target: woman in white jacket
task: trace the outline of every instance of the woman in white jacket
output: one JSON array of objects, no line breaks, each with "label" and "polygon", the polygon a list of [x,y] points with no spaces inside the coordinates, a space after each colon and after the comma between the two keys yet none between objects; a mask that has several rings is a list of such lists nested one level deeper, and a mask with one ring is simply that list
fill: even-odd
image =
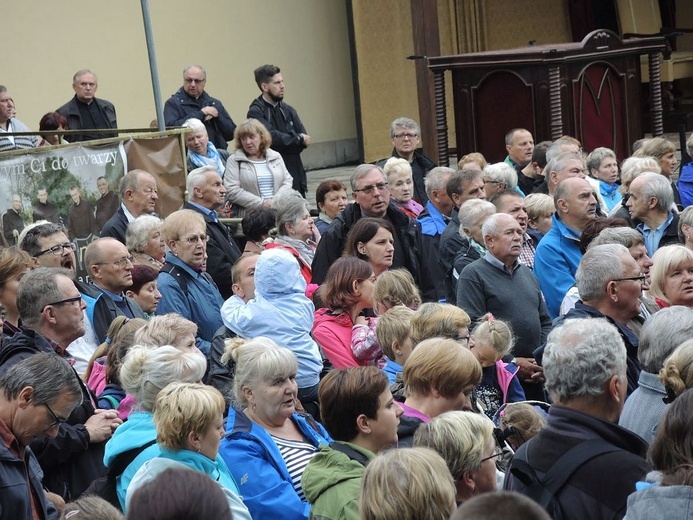
[{"label": "woman in white jacket", "polygon": [[271,135],[262,123],[255,119],[248,119],[236,128],[234,139],[236,150],[228,159],[224,176],[224,182],[227,192],[227,200],[237,206],[239,210],[234,216],[242,216],[246,209],[262,206],[270,207],[273,198],[282,187],[291,188],[293,180],[280,154],[270,148],[271,142]]}]

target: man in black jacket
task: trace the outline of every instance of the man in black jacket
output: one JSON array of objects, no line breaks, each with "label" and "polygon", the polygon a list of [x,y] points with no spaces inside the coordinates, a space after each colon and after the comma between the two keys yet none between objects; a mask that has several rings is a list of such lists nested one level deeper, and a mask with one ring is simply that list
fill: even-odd
[{"label": "man in black jacket", "polygon": [[254,70],[255,80],[262,94],[252,102],[248,111],[247,117],[259,120],[270,132],[272,139],[272,149],[280,153],[290,174],[293,178],[292,188],[300,193],[305,197],[307,189],[307,176],[300,155],[303,150],[311,144],[311,138],[308,134],[295,109],[283,101],[285,88],[283,77],[279,68],[273,65],[264,65]]},{"label": "man in black jacket", "polygon": [[[40,352],[45,352],[72,360],[65,347],[85,333],[83,311],[85,304],[71,278],[71,272],[61,268],[38,268],[25,275],[18,289],[17,305],[23,325],[22,330],[3,343],[0,353],[0,377],[15,364]],[[93,480],[104,475],[103,454],[104,442],[109,439],[117,426],[122,423],[115,411],[95,411],[95,397],[73,369],[72,374],[81,390],[80,402],[63,422],[57,414],[53,419],[60,422],[57,437],[33,441],[31,446],[44,472],[43,486],[67,500],[77,498]]]},{"label": "man in black jacket", "polygon": [[194,170],[189,173],[187,180],[188,201],[184,204],[183,209],[189,209],[201,213],[205,220],[208,240],[206,249],[208,257],[206,270],[215,282],[222,296],[225,300],[233,295],[231,273],[231,269],[236,260],[241,256],[241,252],[231,236],[228,227],[218,220],[217,210],[224,205],[226,190],[222,180],[215,167],[205,166]]},{"label": "man in black jacket", "polygon": [[[98,80],[95,74],[86,68],[75,73],[72,87],[76,94],[69,102],[57,109],[57,112],[61,114],[67,119],[69,130],[92,129],[106,129],[117,128],[116,112],[113,104],[108,101],[94,97],[98,87]],[[66,141],[77,142],[113,137],[113,133],[84,132],[86,133],[66,136]]]},{"label": "man in black jacket", "polygon": [[323,284],[330,265],[341,256],[348,232],[357,220],[363,217],[385,218],[394,226],[394,255],[392,268],[405,268],[410,271],[421,292],[424,301],[436,301],[436,290],[431,275],[431,268],[428,264],[428,255],[423,254],[421,231],[418,223],[401,212],[391,203],[388,185],[383,172],[379,167],[372,164],[363,164],[357,167],[351,178],[351,186],[356,203],[347,205],[345,209],[332,223],[329,228],[322,236],[317,248],[312,266],[312,283]]},{"label": "man in black jacket", "polygon": [[210,142],[218,149],[227,150],[227,142],[233,139],[236,126],[232,119],[220,100],[212,97],[205,90],[207,76],[205,69],[198,65],[190,65],[183,70],[183,86],[166,101],[164,108],[164,118],[166,126],[181,126],[187,119],[196,118],[205,124]]}]

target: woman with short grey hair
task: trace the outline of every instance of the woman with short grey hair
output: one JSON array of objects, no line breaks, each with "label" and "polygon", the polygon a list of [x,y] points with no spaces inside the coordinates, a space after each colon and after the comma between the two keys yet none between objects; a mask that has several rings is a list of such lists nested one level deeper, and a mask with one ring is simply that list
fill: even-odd
[{"label": "woman with short grey hair", "polygon": [[152,215],[141,215],[129,224],[126,233],[126,246],[128,250],[133,257],[133,265],[146,265],[159,271],[164,264],[165,246],[161,232],[162,220]]}]

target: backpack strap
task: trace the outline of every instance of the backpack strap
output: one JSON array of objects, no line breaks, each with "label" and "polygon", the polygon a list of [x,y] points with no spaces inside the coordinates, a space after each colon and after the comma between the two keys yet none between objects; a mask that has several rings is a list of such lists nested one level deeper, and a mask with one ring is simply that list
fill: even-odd
[{"label": "backpack strap", "polygon": [[352,460],[358,462],[365,467],[369,464],[369,459],[362,454],[358,452],[350,447],[346,445],[339,443],[333,441],[329,443],[330,448],[342,453],[348,457]]},{"label": "backpack strap", "polygon": [[187,281],[184,274],[184,271],[179,267],[170,262],[166,261],[159,271],[170,274],[177,282],[187,297],[188,295]]},{"label": "backpack strap", "polygon": [[99,399],[104,399],[109,402],[109,403],[112,407],[113,410],[117,410],[119,403],[119,402],[114,396],[110,395],[102,395],[97,398]]},{"label": "backpack strap", "polygon": [[156,440],[153,440],[140,447],[131,449],[124,452],[115,457],[107,472],[109,478],[115,478],[121,475],[134,460],[141,453],[147,448],[156,443]]}]

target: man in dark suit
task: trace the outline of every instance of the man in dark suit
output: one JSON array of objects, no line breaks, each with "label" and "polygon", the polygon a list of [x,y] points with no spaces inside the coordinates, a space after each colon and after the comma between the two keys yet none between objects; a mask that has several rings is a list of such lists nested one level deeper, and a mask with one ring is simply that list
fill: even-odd
[{"label": "man in dark suit", "polygon": [[125,235],[128,224],[141,215],[154,213],[158,196],[157,180],[148,172],[136,169],[129,172],[121,178],[119,189],[122,201],[119,209],[104,225],[100,233],[100,237],[113,237],[125,245]]},{"label": "man in dark suit", "polygon": [[223,298],[227,299],[233,295],[232,286],[231,269],[236,260],[241,256],[241,252],[233,240],[227,226],[218,221],[217,210],[224,205],[226,190],[216,168],[209,166],[205,166],[191,171],[187,179],[188,202],[184,203],[184,209],[190,209],[202,214],[206,223],[208,240],[206,252],[208,256],[206,269],[216,284]]}]

